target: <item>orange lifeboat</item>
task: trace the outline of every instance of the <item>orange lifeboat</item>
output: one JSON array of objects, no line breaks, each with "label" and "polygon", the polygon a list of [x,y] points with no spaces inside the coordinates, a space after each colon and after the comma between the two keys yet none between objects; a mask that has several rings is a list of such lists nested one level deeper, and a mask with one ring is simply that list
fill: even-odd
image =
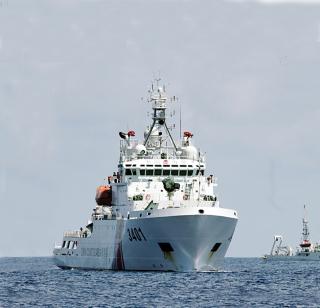
[{"label": "orange lifeboat", "polygon": [[96,197],[95,199],[98,205],[111,205],[112,201],[112,187],[107,185],[101,185],[103,186],[98,186],[96,193]]}]

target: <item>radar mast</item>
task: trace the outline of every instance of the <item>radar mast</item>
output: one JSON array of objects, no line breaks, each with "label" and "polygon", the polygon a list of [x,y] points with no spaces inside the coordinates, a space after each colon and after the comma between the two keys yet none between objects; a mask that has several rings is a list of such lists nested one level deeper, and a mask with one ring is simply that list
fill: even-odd
[{"label": "radar mast", "polygon": [[[177,147],[173,139],[169,129],[166,122],[167,96],[165,90],[165,86],[159,86],[159,81],[162,79],[156,79],[156,89],[152,83],[151,91],[149,90],[150,95],[148,101],[152,103],[153,114],[152,118],[153,122],[151,126],[148,130],[143,144],[147,147],[148,146],[148,142],[154,130],[158,133],[159,140],[162,134],[161,130],[163,127],[167,134],[176,152],[177,151]],[[161,148],[161,141],[160,146]]]}]

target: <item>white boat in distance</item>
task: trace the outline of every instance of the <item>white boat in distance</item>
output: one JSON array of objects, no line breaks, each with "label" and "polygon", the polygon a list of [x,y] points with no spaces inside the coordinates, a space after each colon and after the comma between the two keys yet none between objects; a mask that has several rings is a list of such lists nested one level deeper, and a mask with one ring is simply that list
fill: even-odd
[{"label": "white boat in distance", "polygon": [[135,132],[131,130],[126,133],[120,132],[120,157],[117,172],[108,177],[107,183],[97,189],[96,206],[87,225],[79,230],[65,233],[61,245],[55,247],[53,252],[55,264],[59,267],[65,269],[73,268],[94,269],[170,271],[205,271],[219,269],[232,239],[238,218],[235,210],[220,207],[214,189],[217,184],[215,175],[205,175],[206,164],[204,155],[192,144],[193,133],[185,131],[177,145],[167,124],[167,102],[175,102],[175,97],[168,99],[164,87],[160,87],[158,83],[149,92],[148,102],[152,105],[152,124],[145,130],[143,143],[135,140]]},{"label": "white boat in distance", "polygon": [[[306,214],[305,213],[303,220],[302,219],[303,225],[302,240],[294,255],[293,250],[290,246],[282,246],[282,235],[275,235],[273,244],[269,255],[264,255],[262,259],[271,260],[281,260],[286,261],[290,260],[295,261],[320,261],[320,246],[318,243],[314,244],[311,241],[309,237],[310,234],[308,226],[308,222],[306,218]],[[304,205],[304,209],[306,213],[306,207]]]}]

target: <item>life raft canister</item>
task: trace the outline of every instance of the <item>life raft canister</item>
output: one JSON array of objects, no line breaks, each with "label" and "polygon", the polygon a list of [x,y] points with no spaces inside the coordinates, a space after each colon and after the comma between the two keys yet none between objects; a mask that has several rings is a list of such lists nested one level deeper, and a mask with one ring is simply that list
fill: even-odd
[{"label": "life raft canister", "polygon": [[111,205],[112,201],[112,187],[108,185],[101,185],[100,187],[99,185],[96,191],[96,197],[95,199],[97,204],[100,205]]}]

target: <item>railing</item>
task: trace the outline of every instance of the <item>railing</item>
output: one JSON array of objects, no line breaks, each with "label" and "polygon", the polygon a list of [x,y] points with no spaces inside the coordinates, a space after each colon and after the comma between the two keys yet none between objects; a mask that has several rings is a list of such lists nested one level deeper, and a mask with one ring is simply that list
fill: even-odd
[{"label": "railing", "polygon": [[189,157],[191,156],[179,155],[179,156],[175,154],[168,154],[165,158],[161,157],[161,154],[157,153],[156,154],[152,154],[140,156],[135,154],[131,154],[123,153],[124,154],[123,156],[124,160],[128,160],[129,161],[135,159],[165,159],[184,160],[191,160],[197,162],[204,163],[204,157],[205,156],[201,155],[200,159],[196,158],[197,157],[191,158]]},{"label": "railing", "polygon": [[[131,140],[120,140],[120,153],[124,160],[141,159],[186,159],[196,161],[202,163],[204,162],[204,153],[200,153],[200,157],[196,156],[192,158],[188,155],[177,155],[176,150],[173,146],[161,146],[162,151],[160,153],[160,143],[152,149],[150,148],[146,150],[155,152],[146,154],[140,156],[139,153],[135,152],[134,149],[140,142],[136,139],[129,138]],[[130,145],[130,148],[128,148],[128,141]],[[160,155],[164,155],[165,153],[165,157]]]},{"label": "railing", "polygon": [[82,237],[83,232],[79,231],[68,231],[64,233],[64,237],[78,237],[76,238]]}]

